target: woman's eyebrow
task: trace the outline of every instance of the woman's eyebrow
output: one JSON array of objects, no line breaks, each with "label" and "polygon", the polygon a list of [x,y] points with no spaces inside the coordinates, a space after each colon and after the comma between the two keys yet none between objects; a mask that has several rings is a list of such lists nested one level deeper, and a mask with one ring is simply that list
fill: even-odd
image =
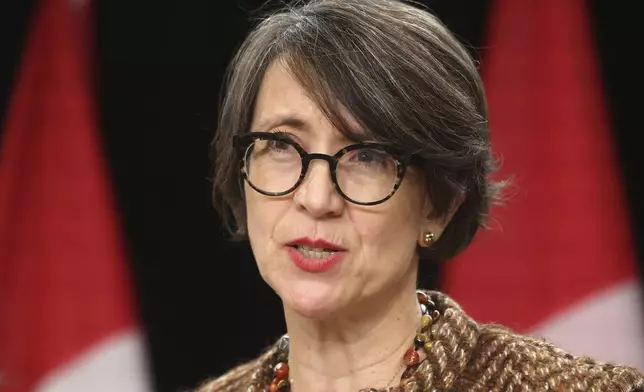
[{"label": "woman's eyebrow", "polygon": [[306,131],[310,130],[310,124],[305,120],[293,113],[285,113],[265,117],[261,117],[257,123],[253,128],[259,131],[267,131],[273,128],[281,126],[287,126],[295,128],[299,130]]}]

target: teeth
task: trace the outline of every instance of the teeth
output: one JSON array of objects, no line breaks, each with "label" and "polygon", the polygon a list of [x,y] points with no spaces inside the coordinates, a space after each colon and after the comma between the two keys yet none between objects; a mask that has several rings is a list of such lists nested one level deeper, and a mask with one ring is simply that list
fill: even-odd
[{"label": "teeth", "polygon": [[308,258],[324,258],[329,256],[336,252],[335,251],[331,251],[325,250],[321,248],[310,248],[306,246],[298,245],[296,247],[298,251]]}]

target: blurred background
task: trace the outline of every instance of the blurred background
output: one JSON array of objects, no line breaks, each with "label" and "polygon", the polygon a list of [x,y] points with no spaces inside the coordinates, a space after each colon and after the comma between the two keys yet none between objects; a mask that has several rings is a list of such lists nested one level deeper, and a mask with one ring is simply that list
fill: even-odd
[{"label": "blurred background", "polygon": [[[52,390],[54,384],[67,391],[83,390],[101,380],[101,390],[173,392],[190,388],[244,360],[250,359],[285,332],[279,299],[259,277],[248,245],[229,242],[211,205],[209,145],[215,131],[220,84],[229,59],[257,19],[280,3],[247,0],[146,2],[35,0],[2,0],[0,10],[0,391]],[[641,68],[635,59],[642,46],[636,39],[642,29],[634,2],[557,0],[456,0],[424,2],[468,47],[479,62],[488,92],[493,145],[502,160],[501,178],[514,177],[507,205],[493,210],[489,231],[480,234],[464,255],[444,266],[422,264],[420,286],[447,291],[478,321],[500,322],[523,332],[544,335],[572,352],[644,367],[644,302],[641,295],[644,266],[644,160],[638,135],[641,131]],[[92,376],[78,377],[80,367]]]}]

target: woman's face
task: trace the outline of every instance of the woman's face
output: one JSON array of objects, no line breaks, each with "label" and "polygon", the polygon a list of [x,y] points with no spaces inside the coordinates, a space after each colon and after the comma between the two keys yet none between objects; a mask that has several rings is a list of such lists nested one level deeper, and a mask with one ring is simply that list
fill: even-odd
[{"label": "woman's face", "polygon": [[[424,183],[419,174],[409,167],[399,190],[390,199],[379,205],[363,206],[348,202],[336,191],[332,183],[328,163],[322,160],[313,160],[301,185],[293,192],[285,196],[273,197],[262,195],[245,183],[248,235],[261,276],[279,295],[286,306],[308,317],[322,319],[359,304],[362,299],[392,290],[415,281],[417,266],[416,246],[423,232],[427,230],[437,231],[425,218],[429,212]],[[276,61],[266,72],[256,100],[251,130],[264,132],[279,130],[289,133],[307,151],[332,155],[350,143],[325,117],[283,65]],[[307,248],[335,248],[335,253],[316,252]],[[320,239],[328,243],[314,243]]]}]

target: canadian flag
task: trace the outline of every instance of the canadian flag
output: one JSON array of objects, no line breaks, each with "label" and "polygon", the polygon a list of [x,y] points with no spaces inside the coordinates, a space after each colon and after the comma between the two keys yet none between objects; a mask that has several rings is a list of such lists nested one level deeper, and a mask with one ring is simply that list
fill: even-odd
[{"label": "canadian flag", "polygon": [[88,4],[58,0],[42,0],[36,8],[5,124],[0,153],[0,390],[4,392],[77,392],[96,391],[142,392],[151,390],[145,360],[145,350],[138,328],[124,246],[99,136],[92,93],[89,44],[91,35]]},{"label": "canadian flag", "polygon": [[608,122],[584,0],[497,0],[493,9],[483,66],[489,101],[492,144],[503,161],[500,178],[513,177],[506,204],[492,210],[490,231],[480,232],[470,249],[447,266],[444,290],[454,296],[475,319],[508,325],[518,331],[544,337],[573,353],[631,365],[644,370],[644,321],[642,291],[637,276],[635,257],[624,193]]}]

